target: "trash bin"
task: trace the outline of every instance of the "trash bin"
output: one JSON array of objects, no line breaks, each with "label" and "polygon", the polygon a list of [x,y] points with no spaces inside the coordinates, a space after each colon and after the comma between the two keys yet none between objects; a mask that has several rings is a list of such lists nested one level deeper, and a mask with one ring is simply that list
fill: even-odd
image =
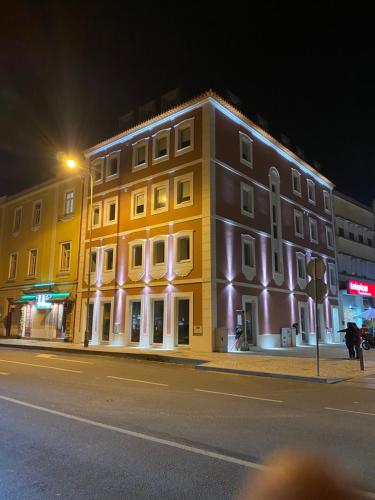
[{"label": "trash bin", "polygon": [[218,327],[220,328],[216,328],[215,335],[215,351],[218,352],[228,352],[228,337],[229,329],[222,327]]}]

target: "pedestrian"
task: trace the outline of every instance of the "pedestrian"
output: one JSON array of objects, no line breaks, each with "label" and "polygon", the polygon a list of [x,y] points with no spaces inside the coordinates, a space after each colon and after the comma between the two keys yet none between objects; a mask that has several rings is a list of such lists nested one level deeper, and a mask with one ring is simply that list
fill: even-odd
[{"label": "pedestrian", "polygon": [[347,322],[347,328],[345,329],[340,330],[339,332],[345,332],[345,342],[348,349],[349,355],[349,359],[355,359],[355,352],[354,348],[355,340],[355,331],[352,323],[351,322]]},{"label": "pedestrian", "polygon": [[356,359],[358,359],[360,358],[361,338],[361,332],[359,328],[357,327],[356,323],[353,322],[352,324],[353,326],[355,338],[354,336],[354,343],[356,355]]}]

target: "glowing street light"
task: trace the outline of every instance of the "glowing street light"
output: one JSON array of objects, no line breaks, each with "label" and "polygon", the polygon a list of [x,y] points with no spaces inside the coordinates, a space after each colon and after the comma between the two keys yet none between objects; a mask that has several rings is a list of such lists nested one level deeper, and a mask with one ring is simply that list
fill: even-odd
[{"label": "glowing street light", "polygon": [[77,162],[75,160],[71,159],[67,159],[65,163],[68,168],[73,169],[77,167]]}]

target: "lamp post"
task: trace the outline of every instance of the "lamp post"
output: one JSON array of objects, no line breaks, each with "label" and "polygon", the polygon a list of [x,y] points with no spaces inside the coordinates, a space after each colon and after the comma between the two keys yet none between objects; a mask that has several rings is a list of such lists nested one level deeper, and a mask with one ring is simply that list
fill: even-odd
[{"label": "lamp post", "polygon": [[91,272],[92,250],[92,216],[93,194],[93,185],[94,183],[92,170],[91,163],[87,169],[79,165],[76,160],[72,159],[66,159],[65,162],[66,166],[71,170],[78,169],[82,171],[89,176],[90,182],[90,201],[88,214],[89,224],[89,249],[87,271],[88,269],[87,284],[86,314],[86,322],[84,336],[84,347],[88,347],[90,338],[89,322],[90,318],[90,302],[91,280]]}]

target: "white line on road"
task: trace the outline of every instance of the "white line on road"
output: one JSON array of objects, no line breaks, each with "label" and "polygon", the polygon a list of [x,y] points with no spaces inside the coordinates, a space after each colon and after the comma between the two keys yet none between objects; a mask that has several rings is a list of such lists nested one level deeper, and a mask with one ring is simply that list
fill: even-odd
[{"label": "white line on road", "polygon": [[223,461],[246,467],[260,470],[264,470],[265,466],[260,464],[237,458],[232,456],[214,452],[168,440],[137,432],[96,421],[58,411],[29,403],[19,400],[0,395],[0,399],[19,405],[72,420],[105,429],[136,438],[171,447]]},{"label": "white line on road", "polygon": [[0,359],[0,362],[8,363],[17,364],[35,367],[50,369],[60,371],[76,373],[82,374],[82,371],[80,371],[69,369],[65,369],[57,367],[54,367],[46,365],[35,364],[23,362],[15,361]]},{"label": "white line on road", "polygon": [[40,358],[57,360],[58,361],[73,362],[71,363],[87,364],[91,365],[95,364],[93,362],[77,360],[70,359],[66,358],[62,358],[58,356],[50,354],[39,354],[34,357]]},{"label": "white line on road", "polygon": [[194,391],[219,395],[235,397],[247,399],[257,400],[269,402],[280,403],[284,403],[284,401],[280,400],[250,396],[238,394],[229,393],[214,391],[199,389],[194,389]]},{"label": "white line on road", "polygon": [[106,377],[112,379],[128,381],[141,383],[168,387],[168,384],[159,383],[141,380],[136,379],[126,378],[114,376],[108,376]]},{"label": "white line on road", "polygon": [[10,374],[5,372],[4,372],[0,372],[0,375],[4,375],[5,376]]},{"label": "white line on road", "polygon": [[348,413],[365,415],[370,416],[375,416],[375,413],[358,411],[342,409],[328,407],[324,408],[327,410],[341,412]]}]

